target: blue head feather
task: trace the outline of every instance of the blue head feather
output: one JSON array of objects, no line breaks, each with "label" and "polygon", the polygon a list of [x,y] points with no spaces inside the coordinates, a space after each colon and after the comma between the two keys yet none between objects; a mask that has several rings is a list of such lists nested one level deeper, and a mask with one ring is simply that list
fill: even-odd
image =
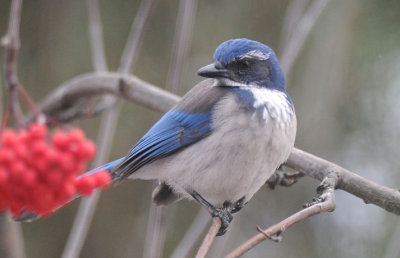
[{"label": "blue head feather", "polygon": [[234,62],[247,54],[255,51],[266,58],[260,58],[258,68],[260,69],[255,69],[249,70],[249,72],[236,77],[236,80],[242,83],[251,84],[278,90],[285,91],[285,77],[275,54],[273,50],[267,46],[259,42],[244,38],[232,39],[224,42],[218,46],[213,56],[214,62],[223,66],[227,66],[231,63]]}]

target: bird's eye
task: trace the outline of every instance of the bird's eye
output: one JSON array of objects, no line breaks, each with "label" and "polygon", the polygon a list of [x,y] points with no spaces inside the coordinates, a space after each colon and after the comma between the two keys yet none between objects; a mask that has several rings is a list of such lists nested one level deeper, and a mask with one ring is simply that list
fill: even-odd
[{"label": "bird's eye", "polygon": [[251,63],[247,60],[238,60],[237,63],[237,68],[240,70],[245,70],[249,68],[250,64]]}]

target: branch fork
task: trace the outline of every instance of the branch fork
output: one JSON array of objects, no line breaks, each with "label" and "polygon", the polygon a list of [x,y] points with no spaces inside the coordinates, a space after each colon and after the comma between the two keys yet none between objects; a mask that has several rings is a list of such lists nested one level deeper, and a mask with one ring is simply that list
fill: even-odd
[{"label": "branch fork", "polygon": [[256,245],[267,239],[277,242],[282,241],[282,234],[288,229],[300,222],[312,216],[325,212],[331,212],[336,208],[334,191],[339,180],[339,173],[332,171],[322,181],[317,190],[317,197],[313,199],[313,202],[304,205],[305,208],[276,224],[264,230],[257,226],[259,233],[244,243],[225,257],[228,258],[232,258],[241,256]]}]

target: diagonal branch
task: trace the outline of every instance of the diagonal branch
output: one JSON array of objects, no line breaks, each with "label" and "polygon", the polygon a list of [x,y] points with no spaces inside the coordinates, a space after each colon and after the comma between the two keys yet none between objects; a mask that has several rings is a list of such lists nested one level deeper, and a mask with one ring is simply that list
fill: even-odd
[{"label": "diagonal branch", "polygon": [[294,214],[280,222],[272,226],[265,230],[263,230],[258,227],[257,228],[260,232],[237,248],[232,252],[225,257],[228,258],[234,258],[242,256],[245,253],[258,244],[267,239],[270,239],[277,242],[281,241],[283,233],[288,229],[298,223],[312,216],[325,212],[330,212],[334,210],[336,206],[335,201],[334,191],[339,178],[337,173],[333,171],[326,176],[319,187],[318,198],[312,204],[306,205],[308,207]]},{"label": "diagonal branch", "polygon": [[221,226],[221,221],[220,219],[216,217],[217,218],[213,218],[213,222],[210,228],[201,245],[195,257],[196,258],[204,258],[208,252],[219,230]]}]

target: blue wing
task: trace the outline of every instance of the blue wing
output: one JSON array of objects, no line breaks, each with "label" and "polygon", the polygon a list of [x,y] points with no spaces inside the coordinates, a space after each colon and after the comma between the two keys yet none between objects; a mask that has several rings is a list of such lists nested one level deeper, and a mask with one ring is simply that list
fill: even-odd
[{"label": "blue wing", "polygon": [[143,166],[157,159],[167,156],[180,150],[192,144],[209,135],[211,131],[211,112],[192,113],[173,110],[166,113],[142,138],[134,147],[120,164],[116,167],[112,173],[113,179],[122,180]]}]

